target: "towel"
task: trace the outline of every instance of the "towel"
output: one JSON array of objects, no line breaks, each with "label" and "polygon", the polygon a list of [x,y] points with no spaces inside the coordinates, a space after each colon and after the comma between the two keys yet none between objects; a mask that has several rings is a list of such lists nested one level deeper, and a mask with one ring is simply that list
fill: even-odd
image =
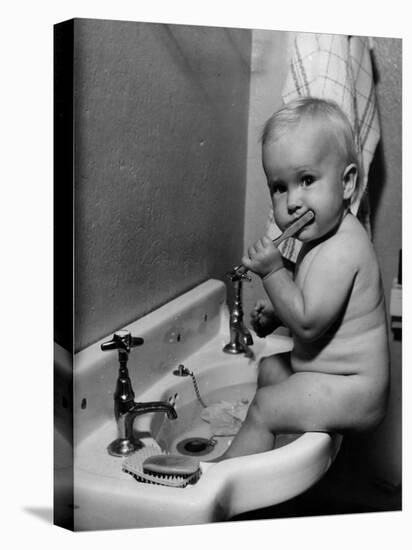
[{"label": "towel", "polygon": [[[370,235],[369,210],[366,191],[369,168],[380,136],[380,131],[370,50],[373,43],[369,37],[305,33],[297,33],[294,40],[289,70],[281,97],[285,103],[302,96],[310,96],[333,100],[341,107],[351,122],[356,137],[359,156],[363,165],[363,176],[358,197],[351,207],[352,212],[357,215]],[[300,241],[290,238],[280,245],[281,253],[288,259],[295,262],[301,245]],[[267,233],[273,240],[280,232],[276,225],[271,211],[268,218]]]},{"label": "towel", "polygon": [[209,423],[214,436],[226,436],[235,435],[239,430],[246,416],[249,405],[249,401],[245,399],[245,400],[236,401],[232,402],[220,401],[209,406],[202,411],[200,416],[204,421]]}]

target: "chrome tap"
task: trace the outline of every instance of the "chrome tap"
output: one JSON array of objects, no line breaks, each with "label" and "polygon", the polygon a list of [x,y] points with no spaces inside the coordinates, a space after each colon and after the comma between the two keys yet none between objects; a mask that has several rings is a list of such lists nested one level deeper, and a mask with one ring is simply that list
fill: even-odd
[{"label": "chrome tap", "polygon": [[146,402],[134,402],[135,395],[129,375],[127,367],[128,358],[132,347],[143,345],[144,339],[137,337],[132,337],[129,331],[121,330],[115,333],[112,340],[104,343],[101,346],[102,351],[118,349],[119,369],[114,398],[114,413],[118,428],[118,433],[119,437],[112,442],[108,447],[109,454],[116,456],[126,456],[134,452],[140,447],[140,443],[134,438],[133,431],[133,424],[136,417],[142,414],[154,412],[165,412],[170,419],[177,418],[177,414],[172,404],[164,401]]},{"label": "chrome tap", "polygon": [[242,291],[242,280],[244,279],[251,280],[243,273],[238,273],[236,269],[229,273],[228,276],[234,284],[235,294],[234,301],[230,315],[230,342],[224,346],[223,350],[225,353],[236,354],[244,353],[246,354],[250,353],[249,346],[253,345],[253,339],[250,332],[243,322]]}]

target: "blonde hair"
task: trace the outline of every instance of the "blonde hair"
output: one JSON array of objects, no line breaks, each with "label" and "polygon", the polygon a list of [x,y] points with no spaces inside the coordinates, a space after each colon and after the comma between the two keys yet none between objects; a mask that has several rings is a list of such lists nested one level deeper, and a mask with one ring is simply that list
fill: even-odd
[{"label": "blonde hair", "polygon": [[289,102],[273,114],[267,121],[264,126],[260,140],[263,146],[267,143],[274,142],[278,139],[289,129],[303,120],[323,120],[328,122],[330,130],[335,136],[342,153],[347,163],[356,165],[358,174],[356,188],[351,199],[352,204],[356,199],[360,189],[362,178],[362,164],[358,149],[356,137],[349,119],[336,102],[319,98],[305,96]]}]

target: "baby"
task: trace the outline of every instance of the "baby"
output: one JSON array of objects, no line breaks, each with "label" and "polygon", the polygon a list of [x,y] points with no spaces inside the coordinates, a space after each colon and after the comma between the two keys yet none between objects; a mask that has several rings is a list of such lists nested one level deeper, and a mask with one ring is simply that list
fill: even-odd
[{"label": "baby", "polygon": [[381,421],[385,413],[389,378],[389,362],[384,297],[377,260],[368,235],[350,209],[350,205],[356,195],[359,167],[353,133],[348,119],[335,103],[315,98],[301,98],[286,105],[267,121],[262,138],[262,160],[272,201],[275,221],[282,231],[310,209],[316,216],[296,236],[302,243],[293,278],[285,267],[281,254],[266,235],[248,249],[248,254],[242,258],[242,264],[260,277],[271,304],[259,302],[252,314],[252,324],[259,336],[265,336],[280,324],[288,326],[293,336],[293,350],[289,353],[267,357],[260,363],[257,390],[243,425],[222,459],[272,450],[277,433],[299,433],[308,431],[357,432],[372,429]]}]

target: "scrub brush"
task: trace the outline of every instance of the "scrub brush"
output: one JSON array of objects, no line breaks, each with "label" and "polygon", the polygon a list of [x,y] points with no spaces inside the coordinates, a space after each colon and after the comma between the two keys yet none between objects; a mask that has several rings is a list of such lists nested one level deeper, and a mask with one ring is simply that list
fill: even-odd
[{"label": "scrub brush", "polygon": [[178,488],[183,488],[190,484],[195,483],[200,477],[201,473],[199,461],[192,457],[168,454],[163,451],[159,451],[159,447],[154,445],[144,447],[125,459],[122,466],[123,471],[133,476],[137,481]]}]

